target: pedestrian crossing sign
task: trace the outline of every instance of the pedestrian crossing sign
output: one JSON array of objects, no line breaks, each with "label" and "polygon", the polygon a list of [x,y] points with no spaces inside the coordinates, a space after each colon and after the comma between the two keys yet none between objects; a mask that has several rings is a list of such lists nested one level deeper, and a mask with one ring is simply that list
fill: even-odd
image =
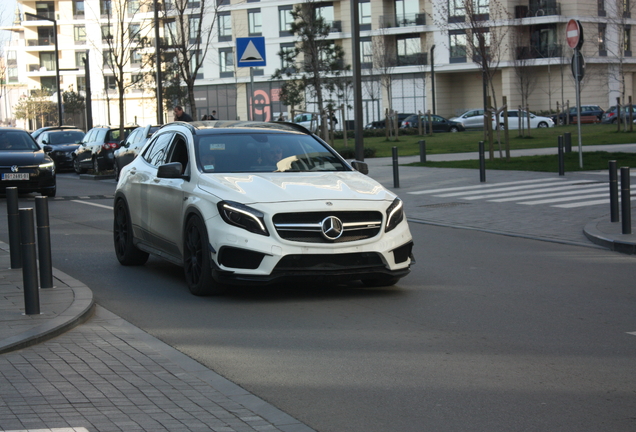
[{"label": "pedestrian crossing sign", "polygon": [[237,66],[240,67],[255,67],[266,66],[265,41],[265,37],[248,37],[244,38],[236,38]]}]

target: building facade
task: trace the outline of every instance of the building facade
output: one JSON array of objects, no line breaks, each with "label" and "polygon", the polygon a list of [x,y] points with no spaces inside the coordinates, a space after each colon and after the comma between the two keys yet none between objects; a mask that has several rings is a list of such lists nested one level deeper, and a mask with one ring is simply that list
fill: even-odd
[{"label": "building facade", "polygon": [[[498,107],[505,95],[510,108],[525,102],[531,111],[544,111],[575,103],[575,87],[571,70],[572,50],[566,42],[566,24],[571,18],[581,21],[585,41],[581,49],[585,62],[585,76],[581,83],[581,103],[608,107],[633,95],[635,60],[632,56],[631,24],[636,24],[636,10],[632,11],[631,0],[472,0],[357,0],[358,5],[364,123],[382,118],[387,108],[402,112],[432,111],[449,118],[467,109],[484,106],[484,89],[479,54],[474,47],[478,33],[487,46],[487,61],[495,70],[489,94]],[[12,108],[20,98],[39,88],[56,89],[56,54],[59,62],[61,89],[85,92],[89,73],[94,124],[119,123],[119,109],[115,66],[108,63],[107,54],[112,48],[112,26],[121,20],[141,38],[126,45],[128,53],[120,71],[128,83],[153,75],[153,64],[143,60],[154,56],[154,6],[163,7],[162,2],[130,0],[20,0],[11,38],[4,50],[7,70],[1,119],[12,119]],[[290,65],[282,65],[278,53],[294,46],[298,39],[290,33],[291,11],[298,2],[287,0],[218,0],[201,12],[203,2],[191,0],[186,10],[192,24],[201,20],[203,31],[212,33],[194,86],[195,119],[217,110],[217,118],[271,120],[291,111],[278,98],[282,82],[271,78],[276,70]],[[332,28],[327,38],[344,47],[346,64],[352,64],[352,42],[351,4],[349,0],[307,2]],[[124,123],[157,123],[155,92],[152,86],[129,86],[124,93]],[[265,37],[266,66],[258,68],[237,67],[236,37]],[[352,106],[351,92],[327,95],[328,102],[336,106]],[[164,42],[170,38],[171,21],[164,16],[159,22],[159,36]],[[316,105],[309,94],[296,111],[316,112]],[[115,3],[122,6],[126,13],[120,18],[114,16]],[[352,120],[352,110],[347,108],[338,115]],[[83,58],[88,57],[91,68],[86,71]],[[163,112],[163,119],[171,121],[171,113]],[[57,54],[53,43],[57,36]]]}]

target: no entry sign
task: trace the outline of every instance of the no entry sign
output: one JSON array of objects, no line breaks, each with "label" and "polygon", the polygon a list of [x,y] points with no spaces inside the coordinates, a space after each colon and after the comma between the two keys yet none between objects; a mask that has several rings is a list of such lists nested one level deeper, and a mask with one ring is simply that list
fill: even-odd
[{"label": "no entry sign", "polygon": [[579,49],[583,43],[583,32],[581,24],[578,20],[571,19],[568,23],[566,27],[566,36],[567,42],[570,47],[574,49]]}]

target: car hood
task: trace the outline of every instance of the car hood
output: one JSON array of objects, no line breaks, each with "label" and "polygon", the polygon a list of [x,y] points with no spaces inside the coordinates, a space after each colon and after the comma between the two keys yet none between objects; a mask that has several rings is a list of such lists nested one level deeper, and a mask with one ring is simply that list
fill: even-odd
[{"label": "car hood", "polygon": [[19,151],[0,151],[0,165],[9,166],[15,165],[22,166],[29,166],[38,165],[44,162],[48,162],[53,161],[42,151],[26,151],[23,150]]},{"label": "car hood", "polygon": [[221,174],[202,174],[199,183],[199,187],[207,192],[217,196],[221,199],[236,201],[246,204],[317,200],[393,200],[396,196],[374,180],[360,173],[353,172],[301,173],[229,173]]},{"label": "car hood", "polygon": [[61,151],[66,152],[73,151],[79,147],[79,144],[75,143],[76,144],[47,144],[53,148],[53,151]]}]

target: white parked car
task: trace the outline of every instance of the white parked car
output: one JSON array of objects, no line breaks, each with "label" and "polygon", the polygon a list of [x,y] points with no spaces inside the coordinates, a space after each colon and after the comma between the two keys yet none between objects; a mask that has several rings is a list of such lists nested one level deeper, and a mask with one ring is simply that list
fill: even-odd
[{"label": "white parked car", "polygon": [[151,253],[184,267],[188,287],[194,295],[221,293],[231,284],[266,284],[285,281],[297,282],[300,288],[310,282],[342,282],[357,280],[371,286],[392,285],[410,272],[413,242],[401,200],[393,193],[365,175],[368,166],[361,162],[348,163],[326,144],[303,128],[290,123],[232,122],[208,122],[175,123],[164,126],[156,132],[133,161],[122,169],[114,198],[114,245],[117,258],[124,265],[143,265]]},{"label": "white parked car", "polygon": [[[519,129],[519,124],[520,116],[523,123],[522,128],[527,128],[528,114],[526,111],[512,110],[508,110],[508,126],[509,130],[515,130]],[[529,113],[530,121],[530,128],[545,128],[554,126],[554,121],[548,117],[538,116],[532,113]],[[497,122],[493,120],[493,130],[498,125],[502,130],[504,126],[504,113],[501,111]]]}]

